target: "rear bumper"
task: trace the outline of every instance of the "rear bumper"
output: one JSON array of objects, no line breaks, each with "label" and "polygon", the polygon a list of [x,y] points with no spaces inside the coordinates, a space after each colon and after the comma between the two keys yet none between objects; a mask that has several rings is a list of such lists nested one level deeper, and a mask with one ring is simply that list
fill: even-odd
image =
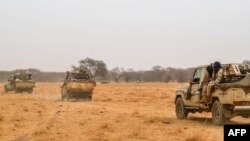
[{"label": "rear bumper", "polygon": [[93,91],[94,90],[89,90],[75,89],[68,89],[69,92],[74,93],[92,93]]},{"label": "rear bumper", "polygon": [[235,106],[234,109],[234,111],[250,111],[250,106]]}]

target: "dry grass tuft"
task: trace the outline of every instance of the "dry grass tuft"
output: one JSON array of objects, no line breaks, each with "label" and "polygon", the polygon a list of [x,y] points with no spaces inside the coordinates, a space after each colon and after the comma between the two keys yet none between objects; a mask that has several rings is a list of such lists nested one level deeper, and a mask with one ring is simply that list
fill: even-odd
[{"label": "dry grass tuft", "polygon": [[0,126],[0,138],[3,134],[3,130]]},{"label": "dry grass tuft", "polygon": [[133,111],[131,114],[132,117],[142,117],[142,115],[139,115],[141,114],[137,111]]},{"label": "dry grass tuft", "polygon": [[207,135],[208,134],[210,133],[204,132],[204,129],[196,129],[192,131],[194,132],[193,133],[189,132],[186,132],[185,135],[186,139],[185,137],[185,141],[207,141],[209,139]]},{"label": "dry grass tuft", "polygon": [[0,122],[3,122],[4,120],[4,118],[1,114],[0,116]]},{"label": "dry grass tuft", "polygon": [[100,128],[100,129],[105,130],[111,131],[112,132],[114,128],[113,127],[112,125],[108,123],[105,123],[101,125]]},{"label": "dry grass tuft", "polygon": [[161,121],[161,118],[160,117],[152,116],[147,118],[146,117],[145,123],[155,123]]},{"label": "dry grass tuft", "polygon": [[107,98],[100,101],[105,102],[110,102],[114,100],[111,98]]},{"label": "dry grass tuft", "polygon": [[29,141],[30,139],[25,135],[23,135],[19,137],[11,141]]},{"label": "dry grass tuft", "polygon": [[129,132],[128,138],[137,139],[146,139],[146,135],[143,131],[144,129],[142,127],[138,126],[139,127],[134,127],[134,129],[133,130]]},{"label": "dry grass tuft", "polygon": [[204,136],[197,134],[193,133],[196,134],[188,137],[186,137],[185,141],[206,141],[206,136]]},{"label": "dry grass tuft", "polygon": [[38,136],[45,135],[47,133],[46,129],[42,128],[38,128],[40,129],[36,129],[36,130],[33,134],[34,136]]},{"label": "dry grass tuft", "polygon": [[175,132],[181,134],[179,133],[183,133],[183,129],[184,131],[183,127],[182,127],[179,126],[175,128]]}]

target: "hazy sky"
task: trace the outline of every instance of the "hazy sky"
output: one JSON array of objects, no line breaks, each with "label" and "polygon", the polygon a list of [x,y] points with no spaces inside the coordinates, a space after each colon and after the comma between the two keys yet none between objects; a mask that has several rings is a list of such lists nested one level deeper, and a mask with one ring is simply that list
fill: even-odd
[{"label": "hazy sky", "polygon": [[46,71],[64,71],[69,70],[72,64],[78,64],[78,61],[87,57],[102,60],[107,63],[109,69],[116,67],[133,68],[137,70],[142,69],[149,69],[153,66],[158,65],[165,67],[178,67],[183,68],[196,66],[202,64],[207,64],[212,62],[218,60],[224,63],[234,62],[239,63],[246,59],[250,60],[250,0],[21,0],[0,0],[0,70],[12,70],[18,68],[37,68]]}]

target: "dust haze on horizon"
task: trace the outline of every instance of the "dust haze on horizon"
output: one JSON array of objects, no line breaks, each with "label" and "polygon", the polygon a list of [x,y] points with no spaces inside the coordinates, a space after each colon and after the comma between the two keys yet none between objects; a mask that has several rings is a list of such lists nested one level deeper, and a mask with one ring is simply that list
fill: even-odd
[{"label": "dust haze on horizon", "polygon": [[87,57],[104,61],[110,70],[115,67],[122,67],[126,69],[145,70],[149,69],[154,66],[185,68],[211,63],[217,60],[223,63],[240,63],[244,60],[250,60],[249,51],[250,53],[250,1],[244,0],[240,1],[226,0],[206,0],[202,1],[198,0],[189,1],[181,0],[157,0],[153,1],[149,0],[128,0],[124,1],[110,0],[103,1],[101,0],[48,0],[38,1],[28,0],[24,1],[12,0],[4,0],[0,2],[0,57],[1,61],[0,70],[10,70],[26,68],[35,68],[45,71],[65,71],[70,69],[71,65],[78,65],[78,61]]}]

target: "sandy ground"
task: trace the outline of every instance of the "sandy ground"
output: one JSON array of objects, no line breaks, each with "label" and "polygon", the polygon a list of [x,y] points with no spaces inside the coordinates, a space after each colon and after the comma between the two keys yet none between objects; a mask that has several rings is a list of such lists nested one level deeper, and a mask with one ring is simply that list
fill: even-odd
[{"label": "sandy ground", "polygon": [[[0,140],[3,141],[138,141],[200,141],[223,141],[223,127],[215,126],[211,123],[211,115],[206,113],[200,114],[190,114],[188,120],[181,121],[176,119],[173,101],[175,93],[175,89],[181,85],[176,83],[164,84],[144,84],[140,83],[130,84],[108,84],[98,85],[95,90],[92,103],[81,100],[74,100],[70,102],[65,102],[60,100],[60,88],[58,83],[39,83],[35,89],[33,94],[17,94],[11,93],[5,94],[2,92],[0,96]],[[244,119],[239,117],[232,120],[238,123],[250,123],[250,119]],[[0,90],[3,90],[3,84],[0,84]]]}]

